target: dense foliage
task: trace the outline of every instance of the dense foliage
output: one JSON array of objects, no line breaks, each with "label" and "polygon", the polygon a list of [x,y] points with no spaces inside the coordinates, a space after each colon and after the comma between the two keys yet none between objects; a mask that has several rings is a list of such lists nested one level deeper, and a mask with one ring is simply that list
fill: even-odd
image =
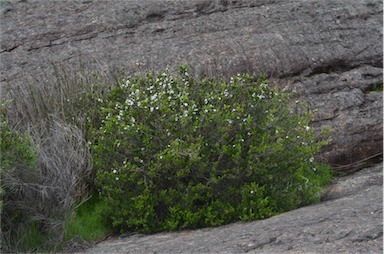
[{"label": "dense foliage", "polygon": [[290,95],[272,88],[266,79],[247,74],[234,76],[227,81],[207,78],[196,80],[188,75],[187,69],[181,67],[179,77],[174,77],[167,72],[142,76],[130,76],[95,100],[96,106],[88,116],[91,131],[89,135],[96,172],[96,185],[104,204],[102,212],[117,229],[149,232],[221,225],[232,221],[261,219],[285,211],[318,201],[320,186],[330,180],[330,169],[314,163],[314,155],[326,141],[320,137],[315,137],[310,126],[311,114],[302,103],[291,103]]}]

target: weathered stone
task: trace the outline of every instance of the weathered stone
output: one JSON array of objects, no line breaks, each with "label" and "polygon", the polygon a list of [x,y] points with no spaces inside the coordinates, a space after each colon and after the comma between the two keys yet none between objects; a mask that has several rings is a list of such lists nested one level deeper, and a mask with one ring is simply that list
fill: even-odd
[{"label": "weathered stone", "polygon": [[335,164],[349,164],[382,153],[382,92],[372,92],[369,86],[382,83],[382,1],[372,0],[297,1],[291,0],[222,0],[210,1],[206,0],[122,1],[81,1],[75,0],[53,1],[28,0],[24,1],[8,0],[0,3],[1,19],[0,81],[2,92],[6,84],[13,86],[31,77],[42,80],[45,74],[53,72],[52,63],[74,69],[80,68],[79,62],[96,70],[103,71],[117,67],[130,71],[143,71],[163,69],[167,66],[190,65],[193,73],[198,76],[205,74],[227,76],[241,72],[265,72],[284,86],[286,81],[302,90],[303,96],[319,109],[314,127],[330,126],[333,141],[321,155]]},{"label": "weathered stone", "polygon": [[383,194],[382,190],[383,180],[383,163],[373,167],[365,169],[353,175],[336,179],[324,196],[324,201],[315,205],[304,207],[263,220],[245,223],[235,223],[220,227],[169,233],[169,232],[147,235],[140,234],[110,239],[82,251],[86,253],[217,253],[383,253]]},{"label": "weathered stone", "polygon": [[[322,155],[334,164],[335,167],[358,161],[367,158],[382,154],[383,139],[382,132],[383,127],[382,92],[378,91],[372,91],[372,85],[382,83],[382,68],[365,65],[363,65],[341,73],[326,73],[316,74],[309,77],[301,77],[300,80],[293,80],[293,86],[300,90],[303,98],[310,103],[311,107],[319,110],[315,115],[313,126],[317,129],[325,127],[329,128],[332,141],[330,145],[323,151]],[[349,167],[341,167],[342,171],[354,170],[354,165]],[[286,82],[291,82],[292,78],[288,78]]]}]

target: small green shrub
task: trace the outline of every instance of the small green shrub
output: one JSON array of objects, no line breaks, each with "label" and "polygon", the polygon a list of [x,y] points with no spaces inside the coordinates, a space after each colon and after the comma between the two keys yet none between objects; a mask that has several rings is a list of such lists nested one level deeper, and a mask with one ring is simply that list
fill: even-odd
[{"label": "small green shrub", "polygon": [[266,218],[278,213],[318,201],[320,186],[330,180],[329,168],[319,167],[314,161],[314,155],[327,141],[313,134],[310,126],[311,114],[302,103],[291,103],[290,95],[271,88],[264,76],[240,75],[234,76],[228,81],[205,78],[198,82],[189,76],[186,68],[180,67],[180,77],[176,78],[165,72],[129,77],[121,81],[120,85],[110,89],[104,96],[95,99],[99,113],[95,117],[95,109],[90,117],[92,151],[96,170],[96,184],[105,205],[102,211],[116,229],[148,232],[212,226],[216,226],[238,220],[252,220]]},{"label": "small green shrub", "polygon": [[[15,245],[15,239],[19,237],[21,231],[26,231],[25,227],[29,224],[32,215],[30,212],[31,201],[29,196],[30,192],[30,183],[38,182],[39,177],[37,163],[38,155],[37,148],[33,145],[29,136],[11,130],[5,117],[8,103],[1,102],[0,127],[0,162],[1,192],[1,241],[5,243],[5,248],[13,248],[9,245]],[[25,238],[19,239],[17,245],[30,246],[32,241],[29,233],[27,238],[25,233]],[[26,227],[32,230],[33,227]],[[29,243],[24,243],[26,241]]]}]

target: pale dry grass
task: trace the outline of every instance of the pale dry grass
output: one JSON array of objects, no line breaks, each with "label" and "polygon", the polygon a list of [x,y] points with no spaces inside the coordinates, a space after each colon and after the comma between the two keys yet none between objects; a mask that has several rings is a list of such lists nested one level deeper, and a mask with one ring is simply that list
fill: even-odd
[{"label": "pale dry grass", "polygon": [[[38,168],[36,172],[31,172],[29,168],[21,166],[10,174],[4,174],[1,180],[1,186],[14,190],[18,190],[19,196],[12,196],[11,200],[4,200],[4,208],[10,211],[2,211],[2,245],[8,245],[4,248],[18,252],[17,239],[10,239],[11,231],[18,230],[16,225],[6,225],[5,221],[12,221],[11,216],[16,212],[22,212],[23,219],[18,226],[25,225],[33,221],[38,223],[40,231],[50,236],[46,239],[46,246],[55,246],[63,240],[65,222],[69,215],[74,212],[74,207],[87,198],[87,183],[91,180],[92,162],[85,135],[85,112],[88,107],[92,107],[91,101],[85,99],[84,94],[101,93],[107,85],[116,82],[112,76],[83,70],[76,72],[72,72],[60,67],[54,66],[55,70],[54,75],[36,79],[26,78],[23,84],[14,84],[3,91],[1,100],[11,100],[11,105],[7,112],[7,120],[12,130],[29,135],[38,151]],[[6,214],[9,218],[4,217]]]}]

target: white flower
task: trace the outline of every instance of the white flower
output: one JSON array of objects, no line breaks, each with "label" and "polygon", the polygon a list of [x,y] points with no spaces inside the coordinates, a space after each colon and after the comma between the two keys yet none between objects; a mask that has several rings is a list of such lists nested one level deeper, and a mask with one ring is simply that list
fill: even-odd
[{"label": "white flower", "polygon": [[316,168],[313,168],[313,171],[316,171]]},{"label": "white flower", "polygon": [[314,162],[314,157],[311,157],[309,160],[311,163]]},{"label": "white flower", "polygon": [[117,180],[119,180],[119,177],[114,178]]},{"label": "white flower", "polygon": [[155,94],[151,96],[151,100],[155,101],[157,97],[157,94]]},{"label": "white flower", "polygon": [[252,190],[249,192],[252,194],[254,194],[254,191]]},{"label": "white flower", "polygon": [[116,175],[117,171],[116,168],[115,170],[114,168],[113,173],[115,173]]},{"label": "white flower", "polygon": [[310,129],[310,127],[308,126],[304,126],[304,129],[307,131],[311,130]]},{"label": "white flower", "polygon": [[265,96],[261,94],[256,96],[260,99],[258,100],[260,100],[264,98],[265,98]]}]

